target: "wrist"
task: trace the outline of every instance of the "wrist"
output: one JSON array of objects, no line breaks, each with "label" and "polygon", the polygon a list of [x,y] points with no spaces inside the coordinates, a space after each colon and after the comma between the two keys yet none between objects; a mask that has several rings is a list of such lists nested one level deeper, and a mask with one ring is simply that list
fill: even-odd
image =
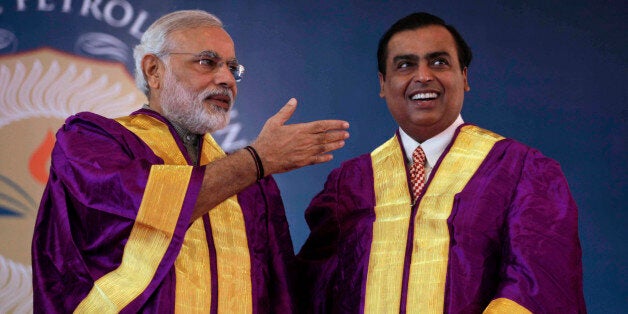
[{"label": "wrist", "polygon": [[263,164],[259,155],[255,148],[250,145],[245,147],[245,150],[247,150],[251,156],[254,162],[256,169],[256,173],[257,179],[258,181],[264,178],[265,176],[265,172]]}]

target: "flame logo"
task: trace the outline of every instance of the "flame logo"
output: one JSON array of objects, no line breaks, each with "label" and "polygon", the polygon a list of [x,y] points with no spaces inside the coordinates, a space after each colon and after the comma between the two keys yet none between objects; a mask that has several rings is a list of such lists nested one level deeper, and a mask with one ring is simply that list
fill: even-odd
[{"label": "flame logo", "polygon": [[31,156],[29,162],[29,170],[33,178],[37,181],[43,184],[47,183],[48,177],[48,172],[46,168],[47,162],[50,158],[51,154],[55,141],[53,133],[49,130],[46,134],[44,140],[34,152]]},{"label": "flame logo", "polygon": [[[92,111],[108,117],[120,116],[138,108],[144,100],[144,95],[134,87],[134,82],[122,64],[102,61],[75,56],[49,48],[42,48],[29,52],[22,52],[18,54],[0,56],[0,117],[0,130],[5,126],[18,121],[31,118],[52,118],[63,119],[80,111]],[[36,210],[37,204],[30,195],[41,195],[41,191],[28,191],[14,178],[10,178],[3,174],[0,166],[0,216],[21,216],[28,211]],[[47,167],[55,140],[53,132],[49,129],[31,156],[24,158],[28,163],[23,171],[43,186],[49,177]],[[6,154],[3,158],[20,158]]]}]

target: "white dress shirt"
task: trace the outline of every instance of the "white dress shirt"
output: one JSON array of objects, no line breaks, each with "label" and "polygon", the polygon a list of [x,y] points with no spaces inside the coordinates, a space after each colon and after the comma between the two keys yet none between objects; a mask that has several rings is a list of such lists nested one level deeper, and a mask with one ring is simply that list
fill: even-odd
[{"label": "white dress shirt", "polygon": [[440,133],[433,137],[421,143],[418,142],[412,138],[399,127],[399,130],[401,141],[405,150],[406,157],[410,164],[408,166],[412,165],[412,155],[417,146],[421,146],[425,154],[426,158],[425,172],[428,179],[434,166],[446,148],[450,143],[458,126],[464,123],[464,122],[460,114],[455,121],[450,126]]}]

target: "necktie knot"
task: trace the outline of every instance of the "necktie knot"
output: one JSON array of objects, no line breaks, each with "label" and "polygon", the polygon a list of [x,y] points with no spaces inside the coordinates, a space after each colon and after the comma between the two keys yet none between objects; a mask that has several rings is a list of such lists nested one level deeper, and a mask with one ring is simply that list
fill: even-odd
[{"label": "necktie knot", "polygon": [[420,145],[414,151],[412,156],[413,162],[410,169],[411,179],[411,185],[413,200],[417,199],[421,193],[426,181],[425,174],[425,168],[426,156]]},{"label": "necktie knot", "polygon": [[413,158],[413,165],[417,163],[418,163],[424,166],[425,164],[426,157],[424,152],[421,147],[422,146],[417,146],[417,147],[414,151],[412,156]]}]

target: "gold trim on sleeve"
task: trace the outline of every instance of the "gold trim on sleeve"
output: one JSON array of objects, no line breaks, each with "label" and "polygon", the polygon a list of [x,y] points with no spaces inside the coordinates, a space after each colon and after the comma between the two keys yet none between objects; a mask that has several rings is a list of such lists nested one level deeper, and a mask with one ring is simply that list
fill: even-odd
[{"label": "gold trim on sleeve", "polygon": [[498,298],[491,301],[483,313],[486,314],[499,314],[503,313],[512,314],[531,314],[532,312],[517,303],[516,302],[506,298]]}]

